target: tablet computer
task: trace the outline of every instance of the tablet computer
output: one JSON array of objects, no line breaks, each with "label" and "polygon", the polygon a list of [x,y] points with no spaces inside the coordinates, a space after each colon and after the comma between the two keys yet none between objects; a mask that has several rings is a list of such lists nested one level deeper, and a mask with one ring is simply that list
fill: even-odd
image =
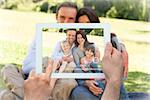
[{"label": "tablet computer", "polygon": [[[66,39],[66,30],[70,29],[74,29],[77,31],[81,30],[85,32],[87,35],[88,41],[94,44],[96,48],[97,46],[100,52],[100,59],[101,61],[104,53],[105,46],[107,42],[110,42],[110,25],[107,23],[41,23],[36,25],[36,73],[40,74],[41,72],[42,74],[42,58],[45,56],[49,56],[50,58],[57,42],[62,40]],[[51,75],[51,77],[56,78],[84,78],[82,79],[89,78],[103,78],[105,77],[102,71],[94,72],[90,71],[87,73],[79,73],[69,72],[71,73],[61,72],[63,73],[53,72]],[[98,68],[102,69],[101,68],[101,63],[98,63]],[[77,69],[74,70],[82,70],[77,68]]]}]

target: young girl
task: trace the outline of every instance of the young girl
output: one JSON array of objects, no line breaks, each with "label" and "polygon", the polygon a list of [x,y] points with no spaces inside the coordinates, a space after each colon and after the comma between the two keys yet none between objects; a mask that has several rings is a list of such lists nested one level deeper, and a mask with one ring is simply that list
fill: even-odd
[{"label": "young girl", "polygon": [[[95,60],[95,49],[94,45],[90,45],[90,43],[85,49],[85,57],[81,58],[81,65],[80,66],[83,72],[88,73],[100,73],[100,68],[98,68],[98,64],[96,64],[100,61],[99,60],[97,57]],[[96,80],[97,84],[94,84],[98,87],[99,87],[104,91],[105,86],[104,82],[101,81],[105,79],[96,79],[95,82]],[[100,92],[98,96],[100,99],[101,97],[103,92]]]},{"label": "young girl", "polygon": [[[50,88],[52,92],[51,94],[53,99],[56,100],[68,100],[68,98],[72,90],[77,84],[75,80],[73,79],[58,79],[52,78],[50,82]],[[59,72],[57,73],[68,72],[73,72],[74,68],[70,66],[68,66],[74,64],[73,60],[72,62],[68,62],[64,60],[60,59],[54,59],[53,62],[53,69],[52,67],[53,72]],[[73,58],[71,51],[71,47],[67,41],[65,40],[61,42],[61,48],[62,50],[59,55],[60,55],[61,58],[66,57],[64,58],[71,57]],[[66,83],[68,83],[67,86],[64,86],[64,83],[68,82]]]},{"label": "young girl", "polygon": [[90,44],[86,47],[85,48],[85,57],[81,58],[81,65],[80,65],[83,71],[86,72],[91,72],[96,73],[100,72],[100,67],[99,69],[97,63],[99,63],[99,58],[97,57],[95,57],[95,49],[94,45]]}]

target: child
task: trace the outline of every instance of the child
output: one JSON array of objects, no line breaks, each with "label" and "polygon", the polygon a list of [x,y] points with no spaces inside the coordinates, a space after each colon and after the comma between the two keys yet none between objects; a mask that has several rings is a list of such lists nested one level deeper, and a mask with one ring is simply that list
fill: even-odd
[{"label": "child", "polygon": [[[58,60],[55,59],[53,63],[54,63],[53,66],[53,70],[54,72],[57,68],[58,70],[58,72],[61,73],[65,71],[66,72],[71,72],[75,69],[73,68],[69,68],[65,67],[68,66],[66,65],[73,62],[68,62],[61,59],[57,59]],[[71,49],[69,48],[71,48],[69,44],[66,40],[65,40],[61,42],[61,48],[62,50],[59,55],[60,57],[61,58],[66,57],[64,58],[71,57],[73,60],[72,52],[71,54]]]},{"label": "child", "polygon": [[[99,71],[100,68],[98,68],[97,62],[99,62],[99,61],[98,57],[96,60],[98,61],[95,61],[95,55],[94,57],[95,53],[95,49],[94,45],[90,45],[90,43],[85,49],[85,57],[81,58],[81,65],[80,66],[83,71],[83,72],[88,73],[100,73],[100,69]],[[102,79],[100,80],[96,80],[97,84],[94,84],[99,87],[104,91],[105,85],[102,81]],[[101,98],[102,94],[102,92],[97,96],[100,98]]]},{"label": "child", "polygon": [[[93,73],[99,73],[101,72],[97,69],[99,69],[97,65],[97,63],[95,63],[94,58],[95,53],[95,49],[93,45],[90,45],[86,47],[85,50],[85,57],[81,58],[81,65],[80,66],[83,71],[83,72],[87,73],[91,72],[90,73],[92,72]],[[123,99],[124,100],[124,98],[128,98],[126,91],[123,84],[122,84],[120,88],[120,99],[122,100]],[[102,89],[104,92],[105,87],[105,83],[106,83],[104,79],[96,79],[97,84],[94,84],[97,86],[101,88],[102,88]],[[102,93],[99,93],[98,97],[101,98],[103,92]],[[98,58],[97,58],[97,60],[100,60]],[[97,61],[95,61],[97,62],[99,61]]]},{"label": "child", "polygon": [[[56,79],[52,78],[50,83],[50,87],[53,92],[52,91],[52,95],[53,99],[60,100],[67,100],[70,94],[72,89],[77,85],[76,81],[73,79]],[[61,59],[54,59],[53,62],[53,72],[59,72],[57,73],[68,72],[73,72],[74,68],[70,66],[67,65],[71,64],[74,64],[73,60],[72,62],[68,62]],[[61,42],[61,48],[62,50],[59,55],[60,55],[60,58],[66,57],[65,58],[69,57],[73,58],[72,54],[71,53],[71,47],[67,41],[65,40]],[[68,82],[68,84],[67,84],[68,86],[64,86],[64,82]]]}]

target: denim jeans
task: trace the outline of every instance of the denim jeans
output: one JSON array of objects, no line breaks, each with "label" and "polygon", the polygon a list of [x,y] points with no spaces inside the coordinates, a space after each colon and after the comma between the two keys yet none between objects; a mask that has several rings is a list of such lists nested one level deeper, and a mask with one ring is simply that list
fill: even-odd
[{"label": "denim jeans", "polygon": [[[101,99],[96,96],[92,94],[93,93],[89,91],[87,87],[80,85],[76,87],[75,87],[72,92],[71,95],[71,100],[99,100]],[[120,90],[120,100],[129,100],[128,94],[127,93],[125,89],[123,84],[122,83]]]}]

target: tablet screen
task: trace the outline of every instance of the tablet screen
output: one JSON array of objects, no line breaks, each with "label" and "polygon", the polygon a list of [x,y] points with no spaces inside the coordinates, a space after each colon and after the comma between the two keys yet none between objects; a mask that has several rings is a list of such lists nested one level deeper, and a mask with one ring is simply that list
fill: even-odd
[{"label": "tablet screen", "polygon": [[[94,23],[86,24],[76,23],[68,24],[70,23],[61,24],[55,23],[51,23],[49,24],[38,24],[36,28],[36,45],[36,53],[36,72],[38,73],[42,73],[43,69],[42,64],[42,62],[44,62],[42,58],[47,57],[55,63],[55,64],[51,65],[57,70],[53,71],[53,72],[51,77],[58,78],[97,78],[104,77],[104,75],[102,72],[101,66],[101,62],[104,52],[106,42],[110,42],[110,28],[109,24],[103,23]],[[74,39],[73,45],[69,45],[68,41],[72,41],[70,36],[70,40],[66,41],[69,36],[68,34],[72,34],[74,31],[77,35]],[[73,61],[69,62],[61,59],[64,58],[65,59],[73,57]],[[84,46],[83,50],[82,51],[79,45],[83,43],[80,42],[83,42]],[[75,65],[77,67],[74,67],[74,63]],[[68,50],[67,48],[68,45]]]}]

